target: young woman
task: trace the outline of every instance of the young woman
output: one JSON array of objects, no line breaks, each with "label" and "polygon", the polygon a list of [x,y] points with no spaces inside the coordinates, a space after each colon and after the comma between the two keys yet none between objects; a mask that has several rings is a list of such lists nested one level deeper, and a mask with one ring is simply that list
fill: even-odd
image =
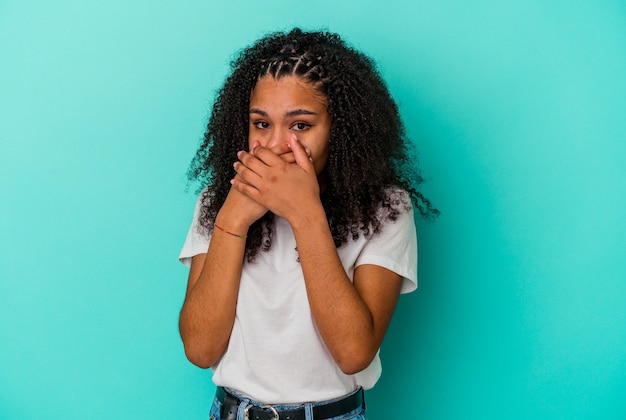
[{"label": "young woman", "polygon": [[232,64],[232,72],[218,94],[203,141],[190,167],[189,178],[200,181],[203,189],[197,203],[192,224],[179,259],[190,267],[186,296],[180,316],[180,330],[187,358],[198,366],[213,369],[213,380],[218,387],[211,413],[212,419],[365,419],[364,389],[372,388],[382,372],[378,351],[400,295],[417,287],[417,250],[413,205],[422,217],[433,217],[438,213],[416,188],[422,180],[411,158],[397,107],[370,59],[346,45],[336,34],[294,31],[269,35],[241,52]]}]

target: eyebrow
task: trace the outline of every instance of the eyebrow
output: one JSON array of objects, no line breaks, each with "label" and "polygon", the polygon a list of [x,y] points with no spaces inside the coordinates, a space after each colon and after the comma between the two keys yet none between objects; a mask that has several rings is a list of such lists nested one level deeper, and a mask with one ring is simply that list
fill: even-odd
[{"label": "eyebrow", "polygon": [[[306,109],[294,109],[296,110],[289,111],[285,113],[286,118],[287,117],[292,117],[302,115],[317,115],[317,113]],[[249,111],[250,114],[258,114],[262,116],[267,117],[268,116],[267,112],[257,108],[251,108]]]}]

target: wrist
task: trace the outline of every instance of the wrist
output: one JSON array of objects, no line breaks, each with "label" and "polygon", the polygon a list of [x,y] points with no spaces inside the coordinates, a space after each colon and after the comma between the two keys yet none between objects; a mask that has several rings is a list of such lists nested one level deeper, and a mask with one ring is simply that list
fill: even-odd
[{"label": "wrist", "polygon": [[252,223],[248,223],[240,217],[224,214],[221,210],[217,216],[214,222],[214,226],[218,226],[218,229],[240,236],[246,236],[248,232],[249,228]]},{"label": "wrist", "polygon": [[305,206],[302,211],[297,212],[292,216],[287,218],[287,219],[295,233],[301,230],[309,229],[319,225],[328,227],[328,221],[326,217],[325,211],[320,201],[316,205],[310,206]]}]

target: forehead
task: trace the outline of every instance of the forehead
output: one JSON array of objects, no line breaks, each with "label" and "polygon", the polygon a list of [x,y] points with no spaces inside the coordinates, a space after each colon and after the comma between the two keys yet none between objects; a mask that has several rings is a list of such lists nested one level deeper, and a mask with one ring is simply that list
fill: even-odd
[{"label": "forehead", "polygon": [[250,100],[250,107],[256,107],[261,106],[279,108],[306,107],[326,108],[328,104],[327,98],[315,88],[313,84],[297,76],[285,76],[278,79],[268,75],[261,78],[252,90]]}]

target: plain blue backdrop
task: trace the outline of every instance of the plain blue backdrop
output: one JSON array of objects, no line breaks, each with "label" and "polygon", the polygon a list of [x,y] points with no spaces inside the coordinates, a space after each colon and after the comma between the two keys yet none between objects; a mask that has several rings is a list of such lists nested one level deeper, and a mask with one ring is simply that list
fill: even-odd
[{"label": "plain blue backdrop", "polygon": [[209,373],[187,363],[177,331],[177,319],[188,271],[176,261],[191,218],[195,190],[185,191],[185,171],[201,137],[215,92],[223,81],[232,54],[266,32],[298,26],[335,31],[376,60],[399,105],[410,136],[417,145],[425,177],[424,191],[443,212],[436,224],[419,223],[420,289],[402,298],[382,350],[384,373],[377,387],[368,393],[371,420],[387,420],[389,407],[410,407],[406,419],[626,419],[626,222],[626,8],[622,1],[372,1],[260,2],[228,1],[0,1],[0,419],[206,419],[214,388]]}]

